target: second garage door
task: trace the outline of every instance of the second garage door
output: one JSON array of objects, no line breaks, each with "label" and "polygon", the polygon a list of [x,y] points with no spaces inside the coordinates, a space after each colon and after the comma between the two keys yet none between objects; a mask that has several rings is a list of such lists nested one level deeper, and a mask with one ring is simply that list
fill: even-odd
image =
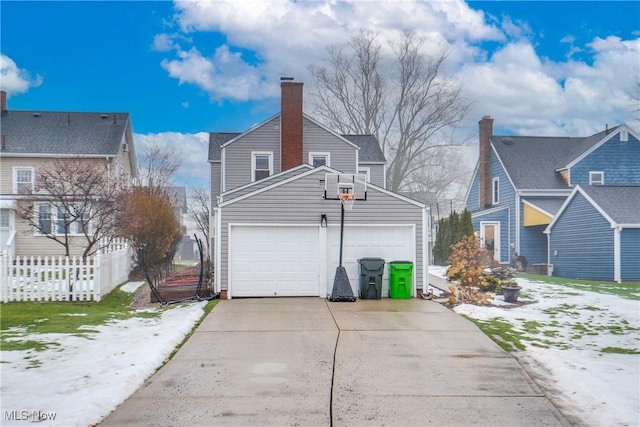
[{"label": "second garage door", "polygon": [[319,228],[311,226],[232,226],[230,237],[230,292],[233,297],[264,296],[319,296]]}]

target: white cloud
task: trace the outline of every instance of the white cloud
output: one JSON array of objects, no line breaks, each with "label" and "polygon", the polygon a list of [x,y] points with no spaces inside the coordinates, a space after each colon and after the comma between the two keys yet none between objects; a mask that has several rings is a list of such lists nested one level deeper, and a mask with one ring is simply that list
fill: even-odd
[{"label": "white cloud", "polygon": [[43,80],[41,76],[31,77],[30,73],[26,70],[18,68],[15,62],[9,57],[3,54],[0,54],[0,76],[1,74],[0,85],[1,89],[7,92],[9,96],[21,93],[27,92],[29,88],[40,86]]},{"label": "white cloud", "polygon": [[[612,125],[632,120],[639,114],[632,108],[630,96],[639,77],[640,39],[622,40],[617,37],[596,38],[587,44],[579,44],[576,37],[569,35],[559,41],[569,46],[567,60],[558,62],[552,61],[536,45],[535,38],[544,35],[544,28],[531,28],[529,23],[506,16],[496,17],[472,9],[464,1],[340,1],[330,0],[313,2],[282,0],[263,2],[185,0],[175,2],[175,19],[181,33],[158,35],[157,48],[168,53],[161,66],[181,84],[193,84],[206,91],[212,99],[248,101],[277,97],[279,76],[288,75],[304,82],[309,92],[314,85],[307,66],[321,63],[326,45],[345,42],[362,28],[374,29],[382,43],[397,39],[403,30],[412,29],[428,39],[424,50],[447,47],[449,62],[445,68],[460,82],[473,102],[470,117],[472,124],[488,113],[496,119],[496,125],[520,134],[547,135],[585,135],[602,130],[607,123]],[[201,32],[220,32],[225,40],[218,46],[198,46],[187,36]],[[499,43],[497,50],[487,51],[485,42]],[[571,59],[579,51],[583,62]]]},{"label": "white cloud", "polygon": [[155,134],[134,134],[134,139],[138,158],[140,158],[153,147],[159,147],[169,152],[173,151],[177,155],[179,156],[182,163],[174,179],[175,185],[191,187],[199,187],[208,188],[210,171],[206,156],[208,149],[209,135],[206,131],[194,134],[186,134],[174,132],[163,132]]}]

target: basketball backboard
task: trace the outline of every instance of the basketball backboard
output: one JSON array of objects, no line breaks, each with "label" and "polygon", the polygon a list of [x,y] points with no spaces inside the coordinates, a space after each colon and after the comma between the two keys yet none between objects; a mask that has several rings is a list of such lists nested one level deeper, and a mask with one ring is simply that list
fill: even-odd
[{"label": "basketball backboard", "polygon": [[367,189],[366,174],[352,174],[330,173],[325,173],[325,182],[324,199],[329,200],[339,200],[338,194],[351,193],[355,193],[355,200],[366,200],[367,194]]}]

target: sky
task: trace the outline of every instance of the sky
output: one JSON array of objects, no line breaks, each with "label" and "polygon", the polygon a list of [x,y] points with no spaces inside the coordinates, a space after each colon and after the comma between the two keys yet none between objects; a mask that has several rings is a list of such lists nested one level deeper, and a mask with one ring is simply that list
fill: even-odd
[{"label": "sky", "polygon": [[[515,330],[527,337],[525,350],[514,355],[556,406],[577,425],[604,426],[637,425],[639,410],[640,355],[601,352],[605,348],[637,349],[640,319],[639,300],[621,299],[617,296],[565,288],[560,285],[539,283],[517,278],[523,288],[520,300],[537,301],[517,308],[505,308],[502,297],[496,297],[495,305],[483,307],[465,304],[455,307],[456,312],[481,320],[499,317],[513,325]],[[65,334],[28,334],[12,331],[20,339],[47,343],[54,341],[60,345],[41,351],[2,351],[2,397],[0,410],[4,417],[5,411],[40,411],[45,414],[55,413],[56,417],[45,424],[50,426],[89,425],[98,423],[144,383],[170,354],[203,315],[205,302],[174,306],[163,309],[161,317],[118,320],[88,330],[85,337]],[[147,286],[142,282],[130,282],[120,288],[132,293],[141,286]],[[432,266],[429,271],[444,278],[445,267]],[[2,425],[26,425],[4,419]],[[539,326],[522,328],[525,321]]]},{"label": "sky", "polygon": [[442,72],[459,84],[471,106],[460,137],[472,143],[477,140],[477,122],[485,115],[493,116],[496,134],[586,136],[623,122],[640,128],[638,101],[640,73],[640,1],[417,1],[293,1],[289,0],[243,1],[46,1],[5,1],[0,1],[0,89],[7,91],[9,110],[130,112],[138,153],[153,145],[167,146],[181,156],[183,166],[176,178],[176,185],[208,186],[207,132],[241,132],[279,112],[279,77],[292,76],[305,84],[305,110],[311,113],[314,85],[308,66],[324,64],[327,46],[346,42],[361,29],[375,30],[380,43],[392,43],[406,29],[428,38],[423,48],[426,55],[448,48],[448,60]]}]

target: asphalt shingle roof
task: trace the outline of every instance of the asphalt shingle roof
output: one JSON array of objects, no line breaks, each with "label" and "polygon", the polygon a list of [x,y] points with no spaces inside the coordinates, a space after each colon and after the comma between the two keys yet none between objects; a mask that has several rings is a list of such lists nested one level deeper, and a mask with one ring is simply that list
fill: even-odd
[{"label": "asphalt shingle roof", "polygon": [[359,155],[359,161],[362,163],[374,162],[375,163],[385,163],[386,161],[385,157],[381,149],[377,138],[373,135],[343,135],[341,136],[360,148]]},{"label": "asphalt shingle roof", "polygon": [[582,188],[587,195],[593,199],[617,224],[633,224],[640,225],[640,186],[586,186]]},{"label": "asphalt shingle roof", "polygon": [[0,126],[5,146],[1,153],[22,154],[57,154],[80,155],[95,155],[99,156],[114,155],[118,153],[129,119],[129,113],[98,113],[7,110],[2,112]]},{"label": "asphalt shingle roof", "polygon": [[238,136],[242,133],[233,133],[211,132],[209,138],[209,152],[208,161],[221,161],[221,146],[225,143]]},{"label": "asphalt shingle roof", "polygon": [[521,189],[568,189],[568,186],[556,170],[562,169],[599,142],[616,128],[586,137],[551,137],[495,135],[491,137],[492,144],[503,163],[516,188]]}]

